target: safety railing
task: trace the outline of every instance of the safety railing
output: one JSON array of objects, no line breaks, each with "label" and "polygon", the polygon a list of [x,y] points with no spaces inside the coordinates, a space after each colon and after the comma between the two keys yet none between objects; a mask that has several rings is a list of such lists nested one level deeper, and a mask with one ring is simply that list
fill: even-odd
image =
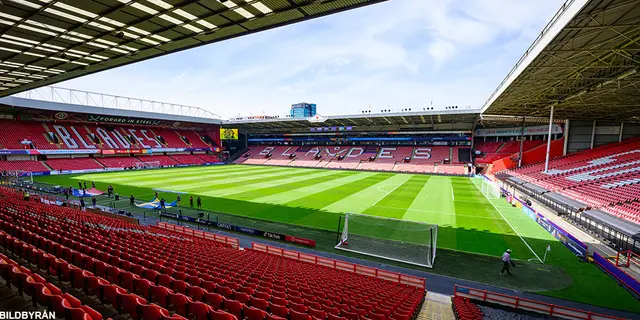
[{"label": "safety railing", "polygon": [[403,274],[374,268],[351,263],[343,261],[326,258],[291,250],[284,249],[253,242],[252,247],[253,250],[267,253],[279,256],[330,268],[354,273],[399,283],[409,285],[423,289],[425,288],[425,279],[418,277]]}]

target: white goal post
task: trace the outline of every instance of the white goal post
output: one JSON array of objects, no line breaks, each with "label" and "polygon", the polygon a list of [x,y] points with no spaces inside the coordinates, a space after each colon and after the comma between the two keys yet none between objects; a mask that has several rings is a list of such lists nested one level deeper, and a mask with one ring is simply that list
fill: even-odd
[{"label": "white goal post", "polygon": [[501,193],[500,186],[496,183],[486,178],[482,177],[481,180],[482,178],[481,192],[489,199],[498,199],[501,197]]},{"label": "white goal post", "polygon": [[150,161],[146,162],[139,162],[135,163],[135,168],[138,169],[148,169],[159,168],[160,166],[160,162],[158,161]]},{"label": "white goal post", "polygon": [[425,267],[432,268],[435,261],[438,225],[432,224],[353,213],[349,213],[345,216],[340,233],[339,240],[335,248],[341,250],[353,252],[376,257]]}]

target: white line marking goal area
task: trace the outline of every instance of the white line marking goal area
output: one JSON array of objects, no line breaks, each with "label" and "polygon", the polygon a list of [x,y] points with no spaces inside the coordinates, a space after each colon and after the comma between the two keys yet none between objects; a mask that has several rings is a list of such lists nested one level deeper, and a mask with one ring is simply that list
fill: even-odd
[{"label": "white line marking goal area", "polygon": [[[522,241],[529,249],[537,259],[540,263],[544,263],[543,261],[535,252],[527,242],[516,229],[509,221],[493,202],[492,200],[487,197],[486,196],[474,181],[473,183],[483,195],[487,200],[500,215],[502,218],[518,236]],[[477,178],[471,178],[474,179],[479,179]]]}]

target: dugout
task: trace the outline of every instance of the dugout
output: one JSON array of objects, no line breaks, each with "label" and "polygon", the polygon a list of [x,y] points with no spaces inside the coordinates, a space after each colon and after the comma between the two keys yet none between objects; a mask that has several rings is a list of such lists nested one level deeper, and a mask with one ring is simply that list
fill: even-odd
[{"label": "dugout", "polygon": [[518,191],[527,196],[534,199],[554,211],[559,215],[569,215],[583,210],[587,208],[587,205],[569,198],[556,192],[550,192],[549,190],[515,177],[510,177],[504,180],[507,186],[508,191],[510,186],[514,191]]},{"label": "dugout", "polygon": [[582,212],[578,212],[568,215],[573,221],[594,234],[608,241],[619,251],[628,250],[638,253],[640,252],[640,226],[629,222],[600,210],[587,210]]}]

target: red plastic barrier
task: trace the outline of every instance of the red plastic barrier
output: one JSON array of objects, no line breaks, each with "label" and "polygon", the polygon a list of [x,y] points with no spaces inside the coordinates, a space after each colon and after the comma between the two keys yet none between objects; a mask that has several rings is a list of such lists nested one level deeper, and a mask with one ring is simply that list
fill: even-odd
[{"label": "red plastic barrier", "polygon": [[285,235],[285,241],[294,243],[298,244],[307,245],[305,246],[315,247],[316,245],[316,241],[314,240],[303,238]]},{"label": "red plastic barrier", "polygon": [[565,307],[528,299],[507,295],[461,286],[455,285],[454,290],[454,297],[462,297],[510,307],[518,309],[530,311],[546,315],[560,317],[568,319],[585,320],[593,319],[594,320],[609,320],[613,319],[620,320],[624,319],[616,317]]},{"label": "red plastic barrier", "polygon": [[338,260],[331,259],[280,248],[268,246],[263,244],[252,242],[252,249],[254,250],[305,262],[345,271],[364,275],[390,281],[413,286],[423,289],[425,288],[425,279],[423,278],[388,271],[369,267]]},{"label": "red plastic barrier", "polygon": [[176,225],[163,222],[157,222],[156,226],[163,229],[185,234],[200,238],[211,240],[231,245],[232,247],[237,249],[240,248],[239,241],[237,238],[235,238],[219,235],[218,234],[195,230],[187,227],[178,226]]}]

